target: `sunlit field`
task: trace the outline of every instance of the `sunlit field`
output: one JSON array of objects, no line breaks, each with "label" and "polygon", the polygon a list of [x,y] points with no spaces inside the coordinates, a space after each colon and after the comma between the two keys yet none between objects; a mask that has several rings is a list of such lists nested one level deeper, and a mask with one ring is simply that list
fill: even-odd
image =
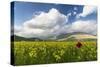
[{"label": "sunlit field", "polygon": [[44,64],[57,63],[72,62],[87,61],[93,61],[97,59],[97,48],[96,41],[86,41],[80,43],[82,44],[79,48],[76,44],[78,43],[75,41],[59,42],[54,41],[48,42],[50,41],[41,41],[37,42],[39,41],[34,42],[30,41],[18,41],[16,42],[15,40],[14,45],[15,46],[11,48],[15,50],[14,51],[15,65],[19,65],[34,64]]}]

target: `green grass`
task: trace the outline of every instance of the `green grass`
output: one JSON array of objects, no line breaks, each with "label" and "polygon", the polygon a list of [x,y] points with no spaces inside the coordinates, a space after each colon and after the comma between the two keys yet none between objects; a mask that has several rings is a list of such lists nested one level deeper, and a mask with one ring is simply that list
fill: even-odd
[{"label": "green grass", "polygon": [[53,42],[55,41],[49,42],[50,41],[42,42],[44,41],[39,42],[25,41],[21,41],[19,42],[14,42],[14,56],[15,60],[14,63],[15,61],[14,65],[20,65],[35,64],[42,64],[55,63],[59,63],[72,62],[87,61],[93,61],[97,59],[97,48],[96,41],[90,41],[80,42],[83,44],[82,47],[79,48],[76,46],[77,42],[75,41],[59,42]]}]

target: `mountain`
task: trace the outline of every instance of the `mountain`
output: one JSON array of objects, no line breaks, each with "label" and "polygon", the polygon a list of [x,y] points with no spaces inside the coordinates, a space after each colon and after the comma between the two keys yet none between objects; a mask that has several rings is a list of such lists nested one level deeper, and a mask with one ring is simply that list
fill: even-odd
[{"label": "mountain", "polygon": [[57,41],[65,41],[68,40],[66,41],[71,40],[97,40],[97,37],[94,35],[86,33],[79,32],[75,32],[73,33],[69,33],[62,35],[64,34],[57,36]]},{"label": "mountain", "polygon": [[47,38],[27,38],[15,35],[11,36],[12,41],[66,41],[79,40],[97,40],[97,39],[96,35],[88,34],[90,33],[77,32],[72,32],[74,33],[69,33],[61,34],[56,36],[52,36]]},{"label": "mountain", "polygon": [[42,39],[36,38],[27,38],[15,35],[12,35],[11,37],[12,41],[42,41]]}]

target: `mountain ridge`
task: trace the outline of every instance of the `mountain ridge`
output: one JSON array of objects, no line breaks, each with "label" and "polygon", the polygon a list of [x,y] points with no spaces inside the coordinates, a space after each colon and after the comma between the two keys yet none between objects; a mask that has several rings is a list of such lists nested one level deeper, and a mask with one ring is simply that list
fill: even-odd
[{"label": "mountain ridge", "polygon": [[27,38],[15,35],[13,35],[10,37],[14,39],[14,41],[42,41],[42,39],[36,38]]},{"label": "mountain ridge", "polygon": [[[53,38],[53,36],[51,39],[47,38],[49,39],[36,38],[35,37],[31,38],[27,38],[15,35],[11,36],[11,38],[14,38],[14,41],[61,41],[74,40],[96,40],[97,39],[96,35],[94,35],[87,33],[79,32],[75,32],[73,33],[69,33],[61,34]],[[54,38],[55,38],[55,39],[54,40]]]}]

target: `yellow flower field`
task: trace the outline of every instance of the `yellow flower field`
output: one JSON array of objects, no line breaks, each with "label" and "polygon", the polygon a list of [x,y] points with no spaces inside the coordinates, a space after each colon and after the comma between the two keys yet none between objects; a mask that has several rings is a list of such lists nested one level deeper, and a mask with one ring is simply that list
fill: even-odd
[{"label": "yellow flower field", "polygon": [[97,46],[96,41],[87,41],[81,42],[82,46],[79,48],[76,46],[77,42],[75,41],[60,42],[59,40],[59,42],[53,41],[38,41],[40,42],[36,41],[37,42],[33,41],[34,42],[30,41],[19,41],[17,42],[18,41],[14,42],[14,47],[11,48],[14,50],[14,55],[15,61],[14,59],[15,64],[13,65],[19,65],[34,64],[43,64],[58,63],[72,62],[87,61],[92,61],[97,60]]}]

